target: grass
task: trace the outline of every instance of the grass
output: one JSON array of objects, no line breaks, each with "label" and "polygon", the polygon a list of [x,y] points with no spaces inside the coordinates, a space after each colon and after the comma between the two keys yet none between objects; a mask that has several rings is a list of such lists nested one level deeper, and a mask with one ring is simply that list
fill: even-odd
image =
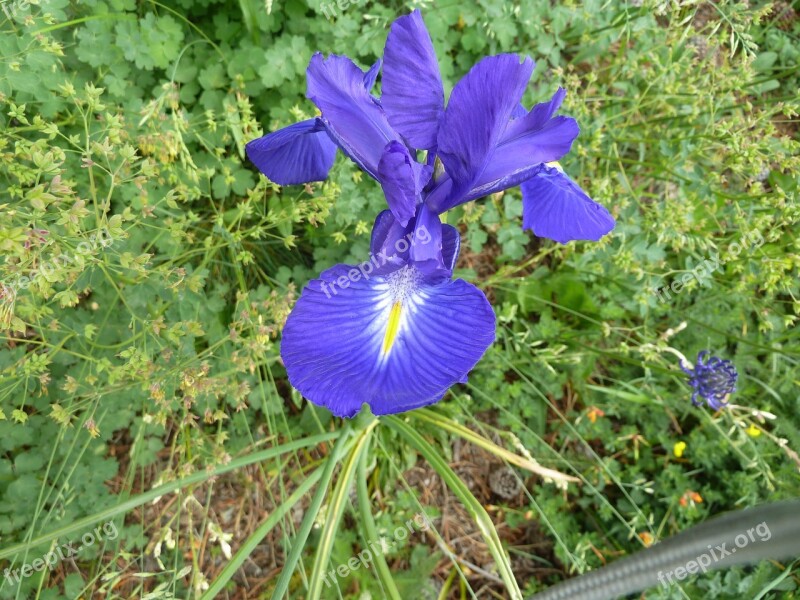
[{"label": "grass", "polygon": [[[483,288],[498,314],[497,340],[470,377],[432,408],[397,416],[343,421],[304,400],[288,383],[278,352],[282,326],[304,283],[334,263],[364,260],[372,218],[386,204],[379,187],[340,157],[326,183],[282,189],[259,175],[243,157],[243,142],[314,113],[304,94],[304,69],[313,51],[345,53],[367,66],[381,53],[388,23],[411,6],[363,2],[326,21],[316,0],[264,4],[235,0],[156,2],[42,0],[0,15],[0,251],[0,282],[32,281],[0,297],[0,570],[22,569],[67,542],[84,545],[79,553],[26,576],[0,578],[0,598],[394,598],[519,598],[614,560],[724,511],[797,495],[800,490],[798,363],[798,185],[797,98],[800,21],[789,3],[587,3],[579,5],[535,2],[421,3],[448,90],[484,54],[526,52],[538,61],[526,106],[566,87],[565,109],[583,129],[563,168],[618,219],[614,233],[598,243],[555,244],[522,231],[518,189],[452,210],[445,218],[463,233],[458,275]],[[753,568],[714,573],[646,593],[647,598],[794,598],[800,581],[797,565],[766,562]],[[704,348],[733,361],[740,375],[733,409],[694,408],[676,353],[692,359]],[[703,284],[694,279],[662,302],[655,293],[716,256],[720,265]],[[391,543],[366,566],[346,565],[382,537]],[[83,544],[83,537],[105,522],[119,534]],[[763,242],[735,251],[733,244],[755,232]],[[432,526],[397,534],[415,516]],[[109,246],[88,243],[98,232],[109,232]]]}]

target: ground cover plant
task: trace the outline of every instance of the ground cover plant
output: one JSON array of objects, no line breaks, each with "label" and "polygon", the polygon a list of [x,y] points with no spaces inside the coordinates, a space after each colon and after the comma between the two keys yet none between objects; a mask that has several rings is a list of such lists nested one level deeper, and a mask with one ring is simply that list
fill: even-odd
[{"label": "ground cover plant", "polygon": [[[145,0],[5,0],[0,13],[0,533],[0,598],[520,598],[633,552],[726,510],[798,496],[800,489],[800,382],[797,97],[800,23],[794,6],[781,2],[503,2],[334,3],[311,0]],[[525,188],[494,189],[439,216],[461,241],[452,277],[470,282],[495,313],[494,337],[463,383],[448,380],[442,400],[415,410],[335,415],[294,377],[281,350],[285,325],[309,281],[336,264],[359,265],[370,255],[372,224],[398,191],[339,152],[322,181],[279,181],[263,175],[248,156],[248,142],[320,115],[307,93],[307,69],[315,53],[347,55],[365,72],[381,57],[392,22],[418,8],[433,46],[445,98],[483,57],[507,53],[531,56],[536,65],[521,97],[525,110],[565,90],[559,113],[577,121],[581,132],[550,174],[565,173],[615,219],[614,231],[584,241],[554,240],[544,228],[522,229]],[[696,576],[646,592],[646,598],[794,598],[800,579],[796,563],[768,562]],[[393,90],[384,67],[373,88],[385,108]],[[309,327],[302,353],[324,346],[326,329]],[[412,149],[425,147],[425,132],[402,132]]]}]

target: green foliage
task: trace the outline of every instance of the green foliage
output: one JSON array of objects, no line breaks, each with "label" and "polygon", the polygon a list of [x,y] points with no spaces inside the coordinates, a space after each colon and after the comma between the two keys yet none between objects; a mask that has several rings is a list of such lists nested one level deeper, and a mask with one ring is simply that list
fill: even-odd
[{"label": "green foliage", "polygon": [[[291,551],[298,567],[283,576],[291,597],[304,597],[309,587],[327,598],[386,597],[376,569],[357,568],[328,589],[313,566],[316,556],[332,570],[373,541],[357,501],[334,476],[333,461],[353,451],[340,422],[290,391],[279,356],[280,329],[303,284],[333,263],[364,260],[373,216],[386,204],[378,185],[341,157],[325,183],[283,189],[258,174],[243,156],[246,141],[315,113],[305,94],[304,70],[314,50],[346,54],[367,67],[381,55],[388,24],[411,5],[359,2],[326,18],[320,0],[7,1],[0,15],[0,408],[0,549],[25,547],[0,565],[17,569],[52,550],[51,536],[95,515],[115,513],[121,535],[84,550],[72,561],[12,582],[0,578],[0,598],[200,597],[216,577],[231,595],[245,581],[266,580],[259,593],[268,598]],[[800,314],[797,101],[800,23],[788,4],[679,2],[603,3],[480,0],[475,3],[418,2],[433,38],[447,91],[484,54],[525,51],[538,61],[526,105],[549,97],[559,84],[568,90],[564,112],[577,118],[583,131],[562,167],[618,218],[615,233],[598,243],[554,244],[521,231],[521,196],[516,189],[454,210],[446,219],[460,228],[464,247],[458,273],[488,291],[498,314],[498,340],[464,386],[456,388],[436,410],[492,439],[504,430],[503,445],[582,480],[565,491],[538,479],[529,480],[520,504],[485,513],[475,490],[453,480],[454,440],[448,432],[410,414],[405,438],[383,421],[364,440],[369,464],[366,491],[378,535],[385,536],[419,512],[434,516],[434,530],[399,543],[384,556],[401,597],[432,597],[443,584],[461,598],[501,591],[503,544],[515,567],[530,546],[496,534],[536,522],[554,551],[531,559],[566,574],[599,565],[725,510],[800,493],[797,318]],[[426,491],[407,483],[407,473],[420,462],[419,447],[478,519],[494,518],[497,531],[482,529],[492,551],[451,559],[446,519],[458,513],[424,501]],[[765,563],[757,568],[710,574],[648,597],[789,598],[797,594],[798,573]],[[691,359],[703,348],[733,359],[741,375],[733,409],[718,414],[692,407],[675,350]],[[124,502],[161,484],[196,476],[143,505]],[[538,577],[513,571],[523,592],[540,590],[563,576]],[[222,570],[229,556],[249,540],[253,554],[235,573]],[[328,444],[279,446],[334,431],[346,453]],[[337,491],[310,503],[317,488],[292,494],[310,476]],[[718,255],[719,268],[703,283],[689,276],[699,264]],[[241,460],[219,481],[198,476]],[[254,464],[246,458],[271,447],[281,450]],[[653,293],[687,277],[679,292]],[[58,539],[77,541],[88,528]],[[340,524],[326,529],[327,513]]]}]

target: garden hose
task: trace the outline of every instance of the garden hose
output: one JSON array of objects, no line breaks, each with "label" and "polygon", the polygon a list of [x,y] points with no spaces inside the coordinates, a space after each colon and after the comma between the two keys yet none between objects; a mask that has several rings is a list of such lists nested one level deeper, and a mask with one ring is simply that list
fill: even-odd
[{"label": "garden hose", "polygon": [[739,565],[753,564],[765,559],[780,560],[800,558],[800,498],[733,512],[718,516],[614,563],[563,582],[541,593],[534,595],[530,600],[610,600],[660,585],[668,586],[678,584],[691,574]]}]

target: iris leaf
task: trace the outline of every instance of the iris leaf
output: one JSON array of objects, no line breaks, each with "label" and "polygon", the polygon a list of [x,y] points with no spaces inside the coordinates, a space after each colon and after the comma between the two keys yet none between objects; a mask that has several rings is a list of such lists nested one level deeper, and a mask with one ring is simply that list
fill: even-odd
[{"label": "iris leaf", "polygon": [[285,596],[294,571],[307,542],[308,537],[315,522],[326,494],[336,466],[353,444],[352,435],[352,423],[348,421],[339,432],[338,438],[326,461],[319,485],[309,506],[299,529],[292,543],[291,549],[282,570],[272,595],[272,600],[279,600]]},{"label": "iris leaf", "polygon": [[307,598],[311,600],[318,600],[320,597],[333,545],[348,498],[356,468],[364,451],[368,446],[370,435],[378,421],[374,419],[360,434],[342,467],[325,516],[325,523],[317,549],[317,553],[309,583],[309,590]]},{"label": "iris leaf", "polygon": [[224,588],[233,576],[267,535],[319,480],[324,471],[322,466],[306,477],[293,493],[272,512],[258,527],[253,533],[241,546],[200,599],[202,600],[211,600],[221,593]]},{"label": "iris leaf", "polygon": [[204,482],[216,476],[239,469],[245,466],[270,459],[285,453],[301,448],[319,444],[336,437],[336,433],[327,433],[301,439],[266,450],[252,453],[235,459],[226,464],[214,469],[199,471],[187,477],[170,482],[128,499],[123,499],[115,505],[65,526],[31,540],[0,550],[0,559],[10,558],[56,539],[68,539],[75,534],[89,530],[98,523],[110,520],[148,502],[191,485]]},{"label": "iris leaf", "polygon": [[509,451],[476,432],[452,420],[429,409],[419,409],[413,413],[413,417],[421,419],[429,423],[453,433],[491,453],[510,464],[522,468],[538,475],[547,481],[552,481],[564,488],[568,482],[580,482],[580,479],[564,474],[552,469],[546,468],[530,457],[524,457]]},{"label": "iris leaf", "polygon": [[[358,494],[359,512],[368,544],[379,539],[375,522],[373,516],[367,485],[367,453],[362,453],[358,466],[357,488]],[[381,552],[376,552],[373,557],[378,577],[382,585],[385,596],[390,600],[402,600],[384,556]]]},{"label": "iris leaf", "polygon": [[458,477],[438,451],[430,444],[411,426],[402,419],[395,416],[390,416],[380,419],[399,434],[425,458],[446,484],[461,501],[478,527],[494,559],[501,578],[506,586],[512,600],[522,600],[523,596],[513,574],[509,558],[504,549],[496,529],[487,512],[478,500],[470,491],[464,482]]}]

